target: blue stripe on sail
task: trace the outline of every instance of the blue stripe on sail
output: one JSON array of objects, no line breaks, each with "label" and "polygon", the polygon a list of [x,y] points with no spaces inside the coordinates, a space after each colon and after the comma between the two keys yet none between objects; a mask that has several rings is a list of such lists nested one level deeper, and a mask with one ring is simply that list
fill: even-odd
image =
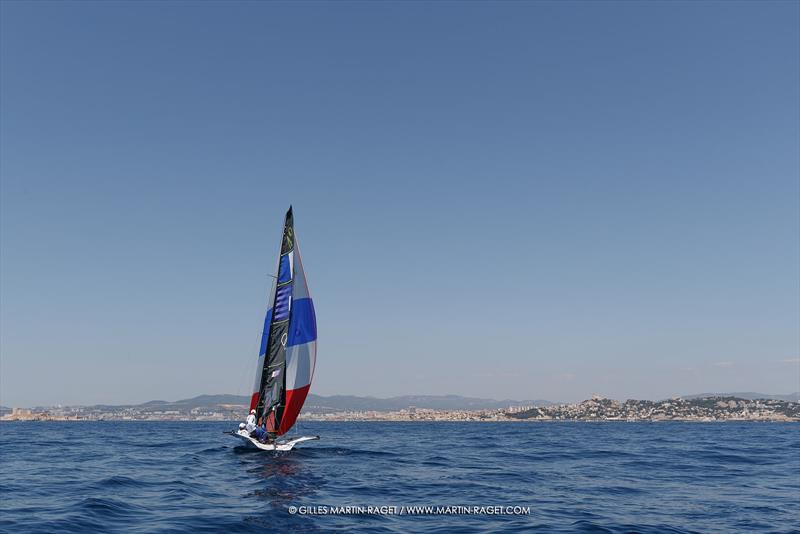
[{"label": "blue stripe on sail", "polygon": [[278,283],[288,282],[292,276],[289,258],[289,254],[284,254],[286,255],[281,256],[279,264]]},{"label": "blue stripe on sail", "polygon": [[269,334],[269,329],[272,316],[273,312],[272,308],[267,310],[263,329],[262,334],[261,343],[259,351],[259,356],[266,354],[266,347]]},{"label": "blue stripe on sail", "polygon": [[289,315],[289,310],[293,284],[290,283],[277,288],[277,292],[275,304],[275,320],[280,321],[287,319]]},{"label": "blue stripe on sail", "polygon": [[291,296],[292,290],[292,284],[288,284],[283,286],[278,287],[277,291],[276,302],[279,302],[283,300],[287,300]]},{"label": "blue stripe on sail", "polygon": [[291,313],[292,317],[288,335],[287,346],[299,345],[313,341],[317,339],[317,334],[315,314],[312,300],[309,298],[303,298],[293,300]]}]

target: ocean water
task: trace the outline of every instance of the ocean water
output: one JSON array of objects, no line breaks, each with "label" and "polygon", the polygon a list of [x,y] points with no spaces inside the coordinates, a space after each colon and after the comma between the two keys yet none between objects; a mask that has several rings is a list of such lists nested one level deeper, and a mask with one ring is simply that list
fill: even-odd
[{"label": "ocean water", "polygon": [[[196,422],[55,422],[0,424],[0,531],[12,533],[163,532],[418,532],[425,533],[532,532],[800,532],[800,423],[300,423],[303,434],[319,434],[322,440],[303,444],[288,454],[238,450],[238,441],[221,433],[233,424]],[[411,513],[402,506],[435,507]],[[345,514],[338,513],[344,506],[358,507]]]}]

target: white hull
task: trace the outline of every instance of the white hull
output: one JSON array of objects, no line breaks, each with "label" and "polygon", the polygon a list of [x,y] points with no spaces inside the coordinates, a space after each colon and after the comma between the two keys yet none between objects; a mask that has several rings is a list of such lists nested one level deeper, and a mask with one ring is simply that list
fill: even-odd
[{"label": "white hull", "polygon": [[318,436],[303,436],[284,441],[282,440],[278,440],[272,443],[261,443],[257,440],[250,437],[248,433],[244,430],[239,430],[229,434],[242,440],[246,447],[268,451],[290,451],[296,444],[308,441],[321,439]]}]

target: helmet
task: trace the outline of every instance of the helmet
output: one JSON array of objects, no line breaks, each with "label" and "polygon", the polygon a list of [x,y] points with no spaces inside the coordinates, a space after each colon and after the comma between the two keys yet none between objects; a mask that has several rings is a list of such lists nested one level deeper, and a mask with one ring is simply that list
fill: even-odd
[{"label": "helmet", "polygon": [[254,409],[253,408],[250,412],[250,414],[256,414],[256,410]]},{"label": "helmet", "polygon": [[240,423],[239,425],[239,429],[241,430],[245,429],[245,423]]}]

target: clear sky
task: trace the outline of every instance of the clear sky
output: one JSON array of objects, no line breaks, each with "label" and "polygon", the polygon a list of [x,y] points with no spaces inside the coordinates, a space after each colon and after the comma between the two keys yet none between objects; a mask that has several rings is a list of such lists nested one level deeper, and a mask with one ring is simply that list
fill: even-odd
[{"label": "clear sky", "polygon": [[656,398],[707,391],[786,393],[800,389],[800,2],[325,3],[104,2],[66,3],[2,1],[0,5],[1,292],[0,403],[10,406],[172,400],[204,393],[250,393],[269,281],[277,257],[283,213],[293,203],[297,232],[319,319],[319,354],[313,392],[325,395],[456,394],[496,398],[578,400],[597,393],[617,398]]}]

